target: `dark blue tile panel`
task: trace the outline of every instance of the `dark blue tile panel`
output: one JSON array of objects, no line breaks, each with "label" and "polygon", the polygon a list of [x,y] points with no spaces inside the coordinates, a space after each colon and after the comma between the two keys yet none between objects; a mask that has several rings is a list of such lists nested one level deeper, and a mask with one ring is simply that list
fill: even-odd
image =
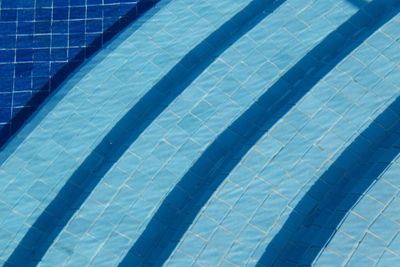
[{"label": "dark blue tile panel", "polygon": [[29,0],[25,1],[3,0],[0,4],[0,146],[19,128],[26,119],[40,104],[74,69],[129,23],[159,0]]}]

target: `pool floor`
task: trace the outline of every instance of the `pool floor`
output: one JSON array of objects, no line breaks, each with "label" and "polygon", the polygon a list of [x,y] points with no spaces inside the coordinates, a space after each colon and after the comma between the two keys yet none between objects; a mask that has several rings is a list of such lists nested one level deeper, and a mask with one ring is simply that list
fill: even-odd
[{"label": "pool floor", "polygon": [[205,1],[161,0],[134,21],[130,23],[71,72],[2,148],[0,155],[0,264],[6,266],[310,266],[396,266],[400,260],[400,182],[397,178],[400,174],[400,0],[329,0],[325,1],[281,0]]}]

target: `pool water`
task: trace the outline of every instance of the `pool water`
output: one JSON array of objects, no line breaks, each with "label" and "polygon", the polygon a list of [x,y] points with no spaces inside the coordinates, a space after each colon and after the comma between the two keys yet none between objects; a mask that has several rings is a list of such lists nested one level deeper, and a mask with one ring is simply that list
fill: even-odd
[{"label": "pool water", "polygon": [[[400,0],[338,1],[273,0],[207,1],[162,0],[143,3],[134,0],[135,16],[115,30],[110,41],[105,41],[61,78],[59,84],[32,115],[20,122],[22,127],[8,139],[0,152],[0,261],[4,266],[271,266],[395,266],[400,259],[399,175],[400,105]],[[124,1],[113,0],[103,5],[117,5]],[[126,14],[121,12],[114,20],[124,19]]]}]

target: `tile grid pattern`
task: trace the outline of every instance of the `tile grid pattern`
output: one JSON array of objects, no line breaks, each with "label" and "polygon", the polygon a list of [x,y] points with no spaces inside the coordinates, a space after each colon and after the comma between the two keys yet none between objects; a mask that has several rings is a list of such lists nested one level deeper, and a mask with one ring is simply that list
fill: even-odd
[{"label": "tile grid pattern", "polygon": [[[1,182],[1,194],[7,196],[0,201],[2,215],[0,225],[4,235],[1,244],[1,260],[6,260],[25,233],[72,173],[93,148],[123,115],[193,47],[243,7],[244,3],[233,4],[226,2],[221,2],[212,9],[207,1],[197,1],[190,6],[184,1],[176,0],[171,3],[164,1],[140,18],[137,24],[142,26],[132,25],[94,57],[77,73],[70,78],[41,110],[31,123],[19,133],[13,141],[2,151]],[[208,15],[207,19],[200,19],[206,11]],[[189,32],[196,32],[191,38],[187,38]],[[34,200],[24,203],[26,198]],[[103,74],[112,73],[111,77]],[[107,90],[114,87],[118,90]]]},{"label": "tile grid pattern", "polygon": [[14,132],[45,98],[52,91],[59,85],[74,68],[104,44],[111,36],[120,31],[125,24],[144,10],[150,4],[149,0],[38,0],[26,1],[4,0],[0,2],[0,122],[0,145]]},{"label": "tile grid pattern", "polygon": [[255,264],[268,243],[285,220],[297,202],[340,152],[399,92],[398,75],[398,55],[393,52],[399,49],[397,24],[399,16],[372,36],[350,56],[340,64],[280,121],[273,128],[252,150],[230,175],[224,184],[208,203],[184,237],[167,264],[173,266],[182,264],[206,266],[228,265],[241,266],[245,263],[250,266]]},{"label": "tile grid pattern", "polygon": [[[353,209],[349,212],[332,239],[316,261],[316,266],[323,266],[327,263],[343,266],[358,266],[361,264],[364,266],[392,266],[397,264],[400,259],[400,219],[399,214],[400,188],[397,176],[400,170],[399,157],[397,157],[384,172],[359,201]],[[376,165],[381,164],[385,157],[383,152],[383,159],[377,160],[371,164],[372,171]],[[393,147],[383,148],[383,150],[398,149],[398,142]]]},{"label": "tile grid pattern", "polygon": [[[348,214],[333,237],[315,263],[318,266],[322,266],[327,262],[350,266],[356,266],[361,263],[366,266],[387,266],[396,265],[400,259],[400,234],[399,201],[400,191],[399,182],[396,178],[400,170],[398,156],[389,166],[374,184],[370,188]],[[383,51],[383,55],[380,55],[373,60],[373,68],[381,69],[382,73],[378,75],[386,79],[385,74],[395,65],[397,65],[392,74],[397,74],[393,81],[400,79],[399,73],[400,57],[399,53],[400,49],[400,15],[393,20],[381,29],[381,33],[395,41]],[[399,145],[397,141],[392,147],[384,147],[381,149],[385,151],[394,150],[398,150]],[[371,169],[374,170],[373,164],[380,164],[388,152],[383,152],[382,158],[372,164]],[[368,55],[363,53],[365,57]]]},{"label": "tile grid pattern", "polygon": [[[62,248],[67,245],[69,249],[76,251],[77,259],[84,256],[79,254],[81,247],[87,245],[93,253],[103,257],[103,262],[110,253],[110,249],[119,252],[128,246],[144,229],[146,223],[136,218],[146,218],[147,221],[169,189],[175,184],[194,160],[217,134],[218,129],[223,129],[229,123],[219,118],[228,117],[227,108],[232,109],[229,118],[234,118],[238,113],[236,105],[244,106],[249,105],[258,94],[255,88],[266,88],[265,80],[259,78],[257,72],[270,73],[275,69],[276,78],[291,65],[281,64],[282,70],[265,58],[260,61],[260,50],[266,53],[279,53],[279,51],[268,51],[267,47],[274,47],[278,44],[268,44],[266,40],[276,40],[283,43],[298,44],[298,40],[292,42],[285,40],[285,36],[278,38],[271,38],[279,32],[269,32],[260,26],[259,31],[254,31],[254,36],[245,36],[243,40],[234,45],[227,55],[220,58],[206,71],[207,75],[202,76],[173,103],[168,111],[162,114],[160,118],[155,121],[120,160],[93,192],[82,208],[64,230],[47,256],[55,259],[63,253]],[[267,34],[265,38],[265,44],[258,44],[260,36],[256,36],[256,32]],[[288,7],[282,7],[282,12],[295,12],[289,0]],[[100,200],[104,209],[93,211]],[[267,19],[263,24],[266,28],[273,20]],[[105,243],[96,244],[95,240],[106,240]],[[229,104],[229,98],[237,99],[233,104]],[[333,29],[331,25],[324,28],[328,32]],[[234,56],[240,56],[246,59],[241,61]],[[245,90],[245,88],[253,88],[251,92]],[[332,9],[340,7],[331,4]],[[116,246],[115,240],[119,240],[119,246]],[[314,20],[314,25],[318,25],[318,20]],[[246,78],[254,76],[254,81]],[[176,123],[177,129],[172,128]],[[311,37],[309,41],[316,41]],[[255,45],[250,48],[249,43]],[[275,80],[271,76],[271,83]],[[317,5],[314,10],[321,7]],[[217,78],[222,76],[222,81]],[[348,8],[345,4],[342,8]],[[283,17],[278,15],[276,19]],[[298,22],[298,26],[304,25]],[[306,31],[311,34],[312,30]],[[282,54],[281,59],[286,57]],[[285,24],[284,20],[279,22]],[[215,111],[216,106],[219,111]],[[263,65],[265,69],[261,70]]]},{"label": "tile grid pattern", "polygon": [[[220,123],[220,115],[215,114],[217,107],[220,114],[226,111],[227,105],[218,105],[216,101],[221,104],[224,100],[223,94],[213,89],[218,81],[215,74],[227,66],[219,61],[212,66],[208,75],[197,80],[190,86],[194,89],[184,91],[166,112],[162,113],[156,121],[135,142],[102,180],[60,235],[43,260],[43,264],[54,262],[65,256],[64,245],[75,252],[66,259],[85,259],[84,263],[90,261],[94,264],[106,263],[111,264],[121,259],[123,255],[130,246],[125,244],[136,237],[142,230],[138,229],[136,233],[131,231],[139,224],[144,227],[144,223],[133,220],[131,215],[140,216],[134,212],[139,206],[143,210],[149,211],[158,196],[153,190],[159,190],[163,194],[170,188],[190,165],[194,158],[199,156],[205,145],[216,137],[216,133],[206,126],[199,129],[203,120],[208,120],[212,115],[214,123]],[[214,21],[223,14],[230,14],[244,7],[249,1],[237,3],[234,9],[230,1],[221,1],[218,6],[207,9],[203,2],[201,6],[197,4],[191,8],[195,12],[208,12],[201,15],[206,20]],[[80,255],[81,246],[85,246],[86,255]],[[156,181],[155,174],[160,175],[161,180]],[[189,139],[195,132],[198,134],[193,139]],[[247,106],[253,100],[247,98]],[[198,19],[192,15],[190,19]],[[231,105],[233,109],[240,107]],[[127,216],[122,223],[123,216]],[[212,94],[206,94],[211,90]],[[118,239],[119,243],[114,242]]]},{"label": "tile grid pattern", "polygon": [[[127,244],[138,235],[146,224],[137,220],[138,214],[145,214],[137,211],[154,209],[153,203],[159,203],[158,195],[164,195],[207,145],[228,122],[220,122],[229,113],[235,117],[261,93],[266,81],[257,76],[265,77],[273,72],[276,79],[294,60],[282,50],[294,51],[289,47],[274,52],[267,49],[292,43],[298,45],[300,37],[294,37],[295,42],[285,39],[294,35],[289,28],[296,32],[303,28],[315,28],[301,33],[307,41],[316,41],[320,37],[311,35],[323,22],[332,21],[350,9],[347,5],[337,12],[337,6],[321,18],[313,18],[321,6],[316,5],[313,11],[305,9],[299,11],[305,20],[275,21],[285,24],[285,33],[278,32],[264,37],[277,43],[264,43],[262,49],[256,31],[248,35],[207,70],[207,76],[203,76],[164,113],[129,150],[105,178],[57,241],[42,265],[54,266],[62,258],[66,259],[62,264],[71,266],[102,263],[107,266],[117,263]],[[185,236],[184,242],[193,242],[186,246],[181,245],[169,263],[208,265],[212,259],[221,260],[215,255],[209,255],[204,243],[207,239],[215,247],[227,248],[226,239],[235,241],[226,258],[216,264],[239,265],[243,262],[254,263],[265,241],[260,241],[259,234],[264,231],[266,219],[257,217],[259,213],[251,210],[261,205],[261,187],[272,192],[264,203],[269,204],[261,214],[273,214],[268,206],[295,206],[286,202],[291,196],[294,185],[304,169],[313,170],[320,167],[315,155],[322,155],[328,162],[337,151],[333,152],[334,140],[346,141],[359,131],[370,119],[362,122],[360,112],[378,113],[394,94],[392,83],[398,80],[398,47],[396,29],[392,22],[390,32],[384,29],[354,53],[348,63],[337,68],[335,74],[331,75],[278,124],[238,167],[223,188],[229,185],[232,191],[215,196],[197,221],[210,238],[199,241],[200,234]],[[179,29],[159,28],[155,27],[135,34],[134,38],[151,33],[145,49],[143,43],[130,40],[125,43],[111,61],[116,67],[101,62],[75,87],[75,91],[66,96],[64,104],[57,114],[49,113],[51,118],[36,128],[36,137],[30,146],[24,142],[17,156],[9,157],[1,180],[9,187],[3,188],[9,195],[0,201],[0,213],[9,214],[11,205],[13,212],[10,219],[0,215],[1,240],[10,238],[10,233],[22,231],[16,228],[22,220],[27,227],[34,221],[34,215],[27,220],[23,218],[37,208],[40,212],[57,190],[43,198],[51,187],[46,177],[57,175],[69,177],[59,171],[75,164],[85,155],[82,149],[74,147],[74,142],[64,130],[53,140],[51,123],[64,117],[64,129],[78,128],[82,124],[91,125],[97,122],[95,129],[82,129],[79,135],[92,144],[94,139],[109,127],[102,124],[105,120],[111,125],[117,118],[115,104],[131,105],[125,95],[133,92],[126,87],[125,82],[137,79],[144,73],[156,74],[155,66],[161,65],[160,69],[166,68],[165,62],[180,55],[164,54],[153,56],[148,66],[133,66],[135,62],[126,62],[125,57],[134,47],[144,49],[131,56],[148,58],[161,48],[152,38],[161,38],[163,43],[179,33]],[[322,134],[324,136],[317,145],[313,143],[300,162],[293,163],[289,176],[297,176],[292,182],[278,179],[288,175],[283,166],[273,166],[272,174],[260,172],[258,162],[263,161],[294,161],[304,144]],[[102,99],[110,97],[105,90],[95,97],[91,98],[98,88],[88,89],[100,76],[111,69],[116,72],[110,81],[100,80],[109,86],[117,84],[122,93],[103,105]],[[189,8],[203,19],[207,13],[212,24],[216,25],[231,6],[220,1],[220,12],[208,12],[215,9],[200,1]],[[39,163],[50,157],[49,150],[56,160],[50,162],[51,168],[42,178],[27,185],[22,184],[48,167]],[[171,41],[167,51],[177,52],[183,47],[189,47],[195,39]],[[177,0],[176,9],[164,10],[165,14],[156,18],[168,20],[172,15],[181,16],[184,3]],[[71,114],[71,110],[101,103],[103,113],[87,120],[85,114],[93,114],[93,110],[84,108]],[[326,118],[342,117],[350,109],[347,119],[338,120],[334,129],[324,124]],[[33,151],[38,154],[33,160],[29,151],[36,143],[49,139],[46,146]],[[238,237],[232,237],[240,220],[248,224]],[[258,241],[263,244],[251,259],[248,253]],[[282,8],[282,12],[292,12],[298,2],[288,0],[290,8]],[[380,94],[368,92],[366,88],[372,84],[376,85]],[[187,31],[204,29],[205,21],[201,22]],[[188,14],[179,24],[190,23],[193,13]],[[326,113],[312,108],[321,106],[321,102],[325,103]],[[95,258],[80,254],[79,251],[92,251]],[[138,87],[149,82],[148,77],[134,84]],[[259,176],[248,184],[247,178],[255,173]],[[232,201],[226,199],[230,193],[241,195],[236,203],[237,196],[232,196]],[[360,74],[350,67],[358,65],[362,66]],[[258,56],[264,53],[269,57],[262,62]],[[314,173],[316,179],[326,165]],[[132,203],[135,207],[128,210],[125,203]],[[236,75],[220,75],[228,70]],[[349,121],[358,123],[355,127],[349,126]],[[30,187],[26,194],[22,194],[24,187]],[[290,148],[294,155],[283,151]],[[136,67],[138,71],[132,76],[132,70]],[[91,145],[86,145],[85,150],[90,150]],[[29,159],[30,165],[26,165],[25,159]],[[156,181],[156,175],[164,179]],[[237,217],[228,217],[235,212]],[[278,180],[271,183],[273,176]],[[155,190],[161,191],[154,197]],[[171,124],[178,125],[171,130]],[[302,49],[312,44],[306,43]],[[117,111],[123,113],[125,107]],[[252,65],[256,67],[247,72]],[[299,185],[305,181],[300,178]],[[59,159],[59,165],[53,165]],[[189,42],[178,48],[185,41]],[[382,78],[390,83],[383,83]],[[137,188],[144,188],[139,193]],[[272,154],[264,155],[272,150]]]}]

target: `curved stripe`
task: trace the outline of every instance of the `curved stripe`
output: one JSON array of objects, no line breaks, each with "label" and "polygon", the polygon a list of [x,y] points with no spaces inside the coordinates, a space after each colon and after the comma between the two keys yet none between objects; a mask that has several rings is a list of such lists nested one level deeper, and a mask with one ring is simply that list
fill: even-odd
[{"label": "curved stripe", "polygon": [[[29,111],[21,112],[17,113],[9,122],[10,128],[6,127],[0,130],[0,150],[7,142],[35,112],[35,111],[39,109],[41,104],[63,83],[66,78],[75,71],[89,58],[98,51],[104,47],[108,42],[122,31],[128,25],[137,19],[141,15],[155,5],[160,0],[141,0],[136,3],[136,7],[133,8],[120,18],[116,20],[113,24],[95,38],[91,43],[86,46],[81,48],[79,52],[74,57],[69,59],[67,63],[51,77],[44,85],[39,88],[35,89],[35,91],[39,91],[23,106],[29,107]],[[6,136],[6,139],[1,137]]]},{"label": "curved stripe", "polygon": [[400,96],[368,126],[346,149],[331,166],[318,180],[298,203],[281,229],[268,246],[265,252],[259,261],[257,266],[283,266],[289,262],[306,266],[310,266],[321,250],[326,245],[345,216],[363,194],[379,176],[399,153],[399,148],[390,150],[385,156],[384,163],[376,165],[371,173],[359,183],[364,174],[369,170],[369,163],[380,156],[379,149],[382,145],[393,146],[400,138],[399,132],[400,128]]},{"label": "curved stripe", "polygon": [[[12,262],[17,262],[21,265],[37,264],[42,258],[63,228],[84,202],[103,177],[128,148],[152,122],[156,117],[160,115],[171,102],[180,94],[222,53],[280,5],[285,0],[254,0],[216,30],[194,48],[186,55],[155,85],[140,100],[134,107],[127,112],[124,116],[103,139],[73,174],[29,230],[7,261]],[[34,247],[35,251],[25,248]]]},{"label": "curved stripe", "polygon": [[[295,103],[335,66],[379,27],[383,23],[379,20],[385,13],[385,7],[392,2],[375,0],[363,9],[359,11],[330,34],[283,76],[245,112],[222,133],[205,151],[165,199],[138,240],[133,246],[120,264],[122,266],[132,266],[154,264],[161,265],[169,256],[198,213],[213,193],[242,158],[264,133],[290,109],[290,105],[283,105],[289,103]],[[375,19],[370,15],[374,13]]]},{"label": "curved stripe", "polygon": [[[56,94],[58,94],[64,82],[72,74],[78,72],[80,75],[89,71],[88,66],[84,64],[96,53],[96,57],[103,56],[98,53],[101,49],[107,47],[108,42],[117,37],[120,33],[124,31],[127,26],[134,22],[136,26],[135,31],[143,22],[135,20],[161,0],[147,0],[138,2],[137,10],[132,10],[118,20],[97,38],[91,44],[100,43],[102,44],[98,47],[91,45],[82,49],[82,50],[52,77],[44,87],[52,87],[51,93],[37,93],[25,104],[32,109],[29,113],[23,112],[17,113],[10,123],[13,127],[7,135],[11,136],[5,140],[0,140],[0,167],[7,159],[25,139],[20,136],[22,132],[26,132],[22,135],[28,135],[36,125],[32,125],[31,122],[40,111],[42,118],[51,111],[58,102],[53,99]],[[46,106],[46,112],[43,112],[42,106]],[[81,80],[75,78],[74,84]],[[4,153],[5,147],[7,147],[7,154]],[[0,130],[0,137],[3,133],[3,130]],[[172,0],[163,0],[164,3]],[[116,39],[112,40],[115,46]],[[83,57],[85,60],[78,60]],[[50,107],[50,97],[52,102]],[[68,83],[72,82],[69,79]],[[71,88],[74,86],[68,86]]]},{"label": "curved stripe", "polygon": [[[368,176],[360,181],[363,176],[370,168],[370,162],[379,158],[382,152],[379,148],[392,146],[399,141],[400,119],[400,96],[392,104],[381,113],[343,152],[337,159],[309,190],[296,206],[278,233],[268,245],[257,266],[285,266],[292,264],[311,266],[318,255],[327,244],[346,215],[364,193],[373,183],[399,153],[399,149],[393,149],[386,153],[384,163],[378,164]],[[382,25],[395,16],[400,10],[400,4],[398,0],[388,14],[378,22],[377,26]]]},{"label": "curved stripe", "polygon": [[[314,261],[312,265],[322,266],[329,262],[333,265],[338,266],[397,266],[400,261],[400,256],[398,252],[400,248],[400,227],[397,222],[399,218],[400,198],[400,178],[399,180],[400,166],[400,136],[397,129],[397,137],[395,133],[378,149],[382,151],[375,154],[374,158],[364,167],[369,168],[365,173],[358,177],[358,184],[348,197],[352,195],[358,195],[359,199],[346,215],[326,245]],[[365,191],[364,183],[373,184]],[[384,166],[388,166],[383,171],[382,170]]]}]

